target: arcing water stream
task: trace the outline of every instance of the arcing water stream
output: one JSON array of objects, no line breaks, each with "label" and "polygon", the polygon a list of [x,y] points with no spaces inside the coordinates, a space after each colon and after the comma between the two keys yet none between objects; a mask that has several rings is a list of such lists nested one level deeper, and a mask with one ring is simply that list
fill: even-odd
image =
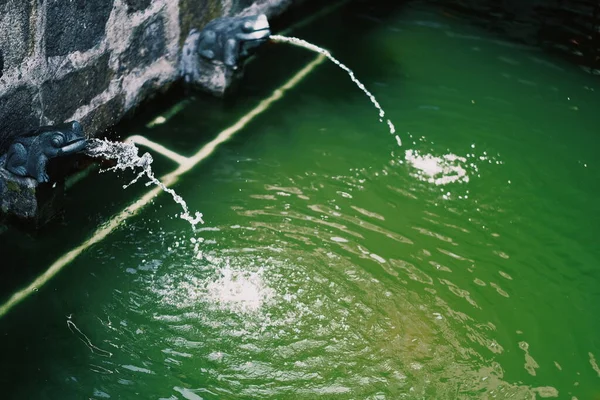
[{"label": "arcing water stream", "polygon": [[86,154],[95,158],[101,158],[100,157],[116,161],[116,165],[105,170],[106,171],[123,171],[129,169],[141,169],[137,176],[128,184],[123,186],[124,189],[135,183],[144,176],[148,178],[150,182],[147,184],[153,184],[159,187],[165,192],[170,194],[175,202],[180,205],[183,210],[179,217],[190,223],[193,230],[198,223],[204,223],[202,219],[202,215],[199,211],[192,216],[185,200],[172,189],[163,184],[160,180],[156,178],[152,170],[151,166],[153,159],[149,153],[145,153],[140,157],[138,154],[139,150],[135,144],[127,142],[123,143],[97,139],[91,139],[86,150]]},{"label": "arcing water stream", "polygon": [[[293,37],[289,37],[278,35],[271,35],[270,39],[276,42],[287,43],[313,51],[322,54],[347,73],[351,79],[367,96],[373,104],[379,111],[379,117],[381,123],[385,117],[385,112],[376,99],[356,77],[353,71],[334,57],[332,55],[329,51],[318,46],[301,39]],[[399,146],[403,145],[398,134],[396,134],[395,127],[389,118],[386,120],[391,134],[395,135],[396,140]]]}]

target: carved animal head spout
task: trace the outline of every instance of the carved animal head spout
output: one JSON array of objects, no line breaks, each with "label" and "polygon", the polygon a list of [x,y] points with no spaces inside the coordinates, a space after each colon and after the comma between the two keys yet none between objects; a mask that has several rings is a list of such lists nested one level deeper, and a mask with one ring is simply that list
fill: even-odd
[{"label": "carved animal head spout", "polygon": [[266,15],[257,15],[241,17],[225,17],[216,19],[208,23],[202,31],[192,30],[185,42],[181,62],[181,72],[186,82],[202,85],[204,81],[209,81],[214,65],[222,65],[231,71],[238,71],[248,57],[252,55],[260,45],[268,41],[271,34],[269,25]]},{"label": "carved animal head spout", "polygon": [[85,149],[87,142],[82,127],[78,121],[72,121],[59,125],[41,128],[37,132],[41,132],[40,137],[41,142],[46,142],[48,153],[51,154],[55,152],[56,156],[70,155],[81,151]]},{"label": "carved animal head spout", "polygon": [[87,142],[82,128],[79,122],[75,121],[71,121],[60,125],[42,127],[23,136],[16,138],[9,148],[4,161],[4,168],[15,175],[25,177],[31,177],[35,179],[39,182],[48,182],[49,178],[46,172],[46,167],[48,160],[57,157],[73,154],[81,151],[85,149]]},{"label": "carved animal head spout", "polygon": [[224,63],[228,68],[237,69],[244,60],[261,44],[268,40],[270,33],[270,27],[266,16],[262,14],[260,15],[241,17],[225,17],[216,19],[207,24],[203,31],[200,33],[197,50],[200,56],[211,61],[219,61]]},{"label": "carved animal head spout", "polygon": [[239,32],[234,35],[241,41],[241,47],[240,54],[242,58],[246,58],[251,55],[253,51],[261,45],[268,41],[271,34],[270,27],[266,15],[262,14],[257,16],[240,17],[240,19],[244,21],[241,25]]}]

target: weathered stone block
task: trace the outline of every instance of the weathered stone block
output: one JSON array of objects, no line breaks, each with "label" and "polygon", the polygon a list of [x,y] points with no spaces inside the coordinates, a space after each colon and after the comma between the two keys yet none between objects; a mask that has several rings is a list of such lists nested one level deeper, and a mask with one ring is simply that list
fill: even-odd
[{"label": "weathered stone block", "polygon": [[39,126],[39,120],[38,111],[33,104],[39,104],[35,99],[37,92],[34,88],[28,87],[20,87],[0,97],[0,154],[4,153],[12,142],[13,138],[27,132],[33,127]]},{"label": "weathered stone block", "polygon": [[117,124],[124,115],[125,103],[125,95],[119,95],[103,104],[90,113],[80,121],[86,132],[94,132],[98,133],[102,132],[108,128]]},{"label": "weathered stone block", "polygon": [[109,67],[109,55],[106,54],[96,60],[93,64],[69,74],[59,80],[45,82],[41,87],[44,107],[44,115],[52,119],[55,124],[69,119],[78,108],[88,103],[95,97],[108,88],[113,72]]},{"label": "weathered stone block", "polygon": [[[0,0],[0,51],[4,60],[4,65],[7,69],[17,67],[28,54],[31,48],[30,25],[30,17],[32,9],[31,1],[27,0]],[[2,75],[1,68],[0,69],[0,76]]]},{"label": "weathered stone block", "polygon": [[180,0],[180,16],[179,14],[181,31],[180,44],[182,45],[190,32],[192,28],[201,29],[210,21],[216,18],[223,16],[221,1],[219,0],[206,0],[200,2],[196,0]]},{"label": "weathered stone block", "polygon": [[149,99],[155,96],[162,91],[165,91],[169,88],[164,86],[161,82],[159,78],[153,78],[145,81],[143,85],[139,88],[138,95],[138,99]]},{"label": "weathered stone block", "polygon": [[281,14],[294,3],[299,4],[304,0],[238,0],[233,3],[230,13],[232,15],[243,15],[245,16],[249,15],[264,14],[270,18]]},{"label": "weathered stone block", "polygon": [[129,47],[123,54],[121,60],[121,66],[129,70],[138,67],[146,67],[161,57],[165,55],[166,51],[166,43],[164,22],[164,18],[161,13],[150,18],[139,26],[134,29]]},{"label": "weathered stone block", "polygon": [[0,157],[0,215],[5,214],[38,227],[51,220],[61,213],[64,201],[64,181],[59,181],[52,185],[39,185],[35,179],[24,177],[19,177],[4,169],[3,165],[4,159]]},{"label": "weathered stone block", "polygon": [[85,51],[97,45],[105,35],[106,25],[113,7],[113,0],[92,1],[88,0],[48,0],[46,20],[46,53],[47,57],[66,55],[75,51]]},{"label": "weathered stone block", "polygon": [[[34,179],[21,177],[16,176],[7,171],[0,165],[0,210],[4,213],[10,212],[12,214],[22,218],[32,218],[36,217],[38,211],[36,193],[37,183]],[[1,160],[0,164],[3,164]]]},{"label": "weathered stone block", "polygon": [[217,97],[223,98],[229,93],[235,90],[243,73],[243,67],[236,70],[229,68],[224,64],[220,62],[210,62],[200,58],[199,63],[199,68],[203,73],[198,74],[194,83],[194,87]]},{"label": "weathered stone block", "polygon": [[125,1],[127,5],[128,13],[131,13],[144,10],[147,9],[150,4],[151,4],[152,0],[127,0]]}]

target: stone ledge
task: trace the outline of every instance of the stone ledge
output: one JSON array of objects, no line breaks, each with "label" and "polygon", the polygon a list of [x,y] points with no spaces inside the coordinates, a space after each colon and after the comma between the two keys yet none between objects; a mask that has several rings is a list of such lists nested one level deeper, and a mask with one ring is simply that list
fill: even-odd
[{"label": "stone ledge", "polygon": [[9,212],[13,215],[26,219],[36,218],[38,213],[38,204],[36,194],[36,190],[38,185],[36,180],[32,178],[19,177],[11,173],[4,168],[4,160],[0,159],[0,210],[5,214]]}]

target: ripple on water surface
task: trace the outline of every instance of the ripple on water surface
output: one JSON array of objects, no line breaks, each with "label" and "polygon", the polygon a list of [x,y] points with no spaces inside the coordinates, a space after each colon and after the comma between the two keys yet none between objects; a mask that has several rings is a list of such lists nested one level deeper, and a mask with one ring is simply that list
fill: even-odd
[{"label": "ripple on water surface", "polygon": [[[414,241],[385,228],[386,215],[373,213],[353,202],[350,207],[307,204],[305,199],[297,198],[296,209],[273,207],[271,198],[254,198],[253,204],[265,206],[251,210],[235,207],[240,225],[203,229],[194,238],[178,239],[164,259],[145,262],[136,269],[136,291],[146,304],[145,311],[136,306],[163,334],[160,338],[164,365],[137,367],[156,373],[175,365],[181,370],[197,369],[198,375],[182,375],[172,389],[184,396],[237,394],[254,397],[276,397],[294,394],[301,397],[350,393],[354,396],[393,397],[407,392],[414,396],[449,396],[459,390],[464,395],[494,392],[503,398],[525,396],[541,390],[504,382],[501,365],[488,361],[479,348],[502,354],[503,349],[494,339],[494,325],[479,325],[468,315],[453,309],[438,293],[438,270],[427,271],[419,261],[411,262],[377,254],[363,238],[373,235],[400,245],[414,247]],[[266,192],[281,192],[302,196],[308,188],[268,186]],[[460,297],[470,301],[469,293],[443,278],[439,282]]]},{"label": "ripple on water surface", "polygon": [[[85,353],[91,349],[90,369],[98,378],[85,395],[101,398],[146,394],[163,398],[430,398],[434,399],[551,397],[568,396],[600,374],[595,350],[587,348],[594,338],[581,332],[593,325],[584,314],[593,290],[595,260],[585,245],[584,234],[572,228],[586,209],[588,161],[568,150],[577,144],[560,142],[563,131],[544,126],[539,116],[515,117],[549,93],[556,98],[542,112],[544,118],[560,108],[582,114],[558,99],[566,89],[551,88],[539,70],[527,70],[532,57],[507,53],[511,46],[449,28],[451,21],[429,23],[429,13],[413,22],[415,36],[395,31],[372,47],[390,45],[386,56],[403,58],[370,64],[406,71],[400,78],[392,73],[378,89],[391,114],[401,115],[402,149],[383,131],[386,142],[373,138],[364,121],[375,117],[362,97],[355,115],[336,116],[343,103],[315,99],[309,86],[296,88],[286,113],[254,121],[242,148],[231,142],[204,170],[177,187],[184,198],[208,214],[210,223],[193,234],[174,225],[176,206],[145,211],[162,226],[158,232],[145,229],[144,223],[156,227],[156,221],[132,221],[126,239],[107,249],[98,244],[89,255],[107,270],[118,270],[121,279],[109,279],[113,297],[89,305],[103,309],[86,322],[75,321],[80,332],[71,335]],[[78,303],[94,295],[91,283],[68,291],[82,290]],[[459,76],[466,65],[476,65],[482,76]],[[79,385],[86,372],[66,379],[70,385]],[[526,101],[513,98],[518,87]],[[423,42],[436,51],[423,52]],[[557,331],[559,322],[572,328]],[[326,96],[321,86],[317,98]],[[531,132],[543,132],[543,140]]]}]

